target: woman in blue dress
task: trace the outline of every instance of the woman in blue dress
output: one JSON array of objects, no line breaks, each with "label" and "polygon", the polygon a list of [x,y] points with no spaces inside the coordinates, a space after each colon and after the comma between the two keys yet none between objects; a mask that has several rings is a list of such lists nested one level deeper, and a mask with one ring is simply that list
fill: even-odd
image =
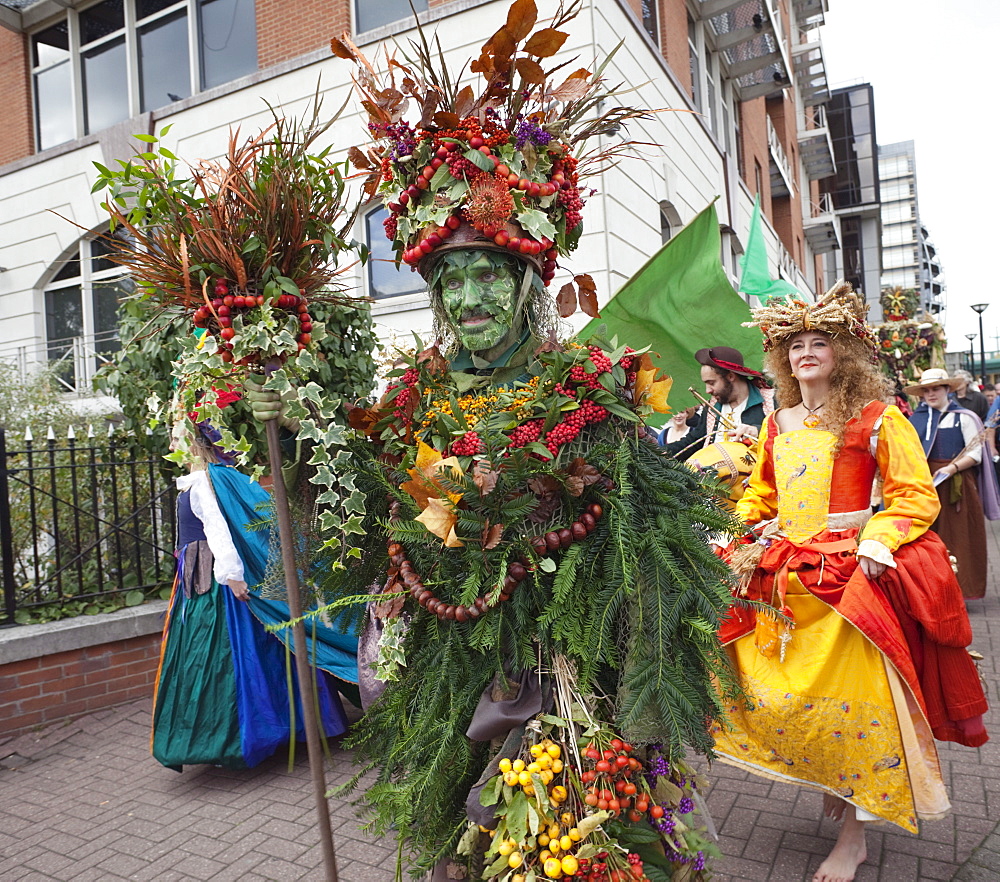
[{"label": "woman in blue dress", "polygon": [[[189,452],[190,472],[177,479],[177,572],[165,622],[159,669],[155,689],[151,746],[154,757],[165,766],[180,771],[184,764],[208,763],[233,768],[249,768],[261,762],[289,740],[294,726],[297,738],[303,737],[301,705],[297,690],[294,710],[289,698],[288,675],[295,670],[280,639],[266,631],[263,624],[287,620],[287,603],[262,597],[254,587],[263,579],[268,555],[268,530],[247,530],[247,524],[265,517],[271,497],[260,485],[230,466],[231,458],[216,445],[220,433],[205,422],[195,424],[184,414],[176,423],[170,448]],[[325,735],[341,734],[348,728],[337,690],[342,683],[348,691],[356,682],[355,637],[337,634],[336,647],[322,646],[326,671],[317,666],[316,693]],[[339,685],[328,672],[340,677]]]}]

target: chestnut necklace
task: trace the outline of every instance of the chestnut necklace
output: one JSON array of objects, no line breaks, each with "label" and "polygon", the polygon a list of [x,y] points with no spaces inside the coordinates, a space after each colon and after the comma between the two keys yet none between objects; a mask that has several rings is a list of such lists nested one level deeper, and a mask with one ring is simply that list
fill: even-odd
[{"label": "chestnut necklace", "polygon": [[[492,604],[487,596],[481,596],[468,606],[447,603],[437,598],[430,589],[426,588],[410,562],[401,543],[390,538],[387,549],[391,563],[398,568],[401,580],[411,595],[421,606],[441,619],[462,622],[478,618],[488,609],[508,600],[518,585],[527,577],[531,564],[524,556],[509,565],[501,592]],[[569,527],[532,537],[529,541],[537,553],[542,554],[560,549],[567,549],[575,542],[583,539],[596,529],[597,522],[603,515],[603,506],[592,502],[579,518]],[[390,524],[398,519],[399,503],[394,500],[390,506]]]}]

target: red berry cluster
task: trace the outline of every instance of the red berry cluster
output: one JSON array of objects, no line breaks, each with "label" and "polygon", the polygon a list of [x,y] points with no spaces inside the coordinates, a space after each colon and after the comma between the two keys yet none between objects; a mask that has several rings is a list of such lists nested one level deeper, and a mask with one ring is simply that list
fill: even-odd
[{"label": "red berry cluster", "polygon": [[472,456],[481,453],[485,450],[485,446],[476,432],[470,431],[453,441],[450,447],[450,453],[457,456]]},{"label": "red berry cluster", "polygon": [[511,448],[518,448],[526,446],[528,444],[539,440],[544,423],[544,419],[533,419],[518,426],[508,434]]},{"label": "red berry cluster", "polygon": [[[560,448],[574,440],[585,426],[605,420],[609,416],[607,409],[588,399],[583,399],[578,408],[565,414],[561,420],[546,433],[542,442],[553,456],[557,456]],[[523,447],[530,443],[541,440],[541,434],[544,423],[544,419],[536,418],[520,425],[508,434],[511,448]],[[572,397],[572,392],[557,387],[557,391]]]},{"label": "red berry cluster", "polygon": [[590,346],[589,350],[590,354],[588,359],[596,369],[593,373],[588,373],[583,364],[574,365],[570,370],[569,377],[571,381],[581,384],[591,389],[598,389],[602,388],[599,377],[603,373],[610,372],[613,366],[610,359],[598,346]]},{"label": "red berry cluster", "polygon": [[584,800],[589,806],[608,811],[614,816],[627,813],[630,820],[637,823],[649,809],[652,801],[642,774],[643,764],[632,755],[633,746],[615,737],[604,750],[592,743],[584,752],[584,759],[589,767],[581,773],[581,781],[587,788]]},{"label": "red berry cluster", "polygon": [[641,857],[635,853],[628,853],[627,858],[628,863],[627,868],[613,868],[609,866],[609,853],[605,851],[596,854],[592,861],[581,857],[576,878],[590,882],[648,882],[648,878],[645,874]]},{"label": "red berry cluster", "polygon": [[400,382],[388,385],[386,391],[387,396],[395,390],[403,387],[393,399],[394,408],[393,416],[408,426],[412,425],[412,415],[419,396],[414,388],[419,380],[419,371],[414,368],[409,368],[400,376]]},{"label": "red berry cluster", "polygon": [[[225,363],[233,362],[233,340],[237,334],[232,324],[235,315],[248,312],[252,309],[264,306],[266,299],[263,295],[244,292],[232,294],[228,281],[219,278],[213,286],[214,298],[207,304],[196,309],[192,316],[194,327],[208,329],[219,341],[218,352]],[[272,307],[294,316],[300,325],[297,340],[299,351],[306,348],[312,340],[311,334],[313,326],[304,291],[300,289],[300,295],[282,294],[272,302]],[[248,357],[240,360],[241,364],[250,364],[254,359]]]}]

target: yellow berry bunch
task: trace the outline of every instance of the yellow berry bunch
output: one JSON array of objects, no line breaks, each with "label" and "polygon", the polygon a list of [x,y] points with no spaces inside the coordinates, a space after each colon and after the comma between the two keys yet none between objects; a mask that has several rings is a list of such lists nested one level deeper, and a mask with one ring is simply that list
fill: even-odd
[{"label": "yellow berry bunch", "polygon": [[527,878],[561,880],[574,878],[587,862],[577,854],[581,845],[608,815],[586,815],[566,784],[566,774],[569,770],[564,763],[562,746],[547,738],[529,747],[530,758],[501,758],[498,764],[508,806],[531,804],[522,825],[511,823],[511,813],[505,815],[495,834],[488,856],[499,856],[490,867],[492,877],[506,882],[526,882]]},{"label": "yellow berry bunch", "polygon": [[[547,739],[545,741],[532,745],[530,749],[532,760],[528,762],[520,758],[512,760],[506,758],[500,759],[499,766],[505,784],[515,787],[521,787],[528,796],[535,796],[535,787],[531,776],[537,774],[544,785],[548,786],[556,776],[563,771],[562,748],[557,744]],[[557,805],[566,799],[567,792],[564,786],[555,786],[548,794],[549,801]]]}]

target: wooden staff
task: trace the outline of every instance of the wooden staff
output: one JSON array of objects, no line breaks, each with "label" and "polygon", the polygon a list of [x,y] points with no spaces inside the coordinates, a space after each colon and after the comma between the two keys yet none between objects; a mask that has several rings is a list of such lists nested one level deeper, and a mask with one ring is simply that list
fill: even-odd
[{"label": "wooden staff", "polygon": [[710,411],[714,413],[719,419],[724,428],[735,429],[728,416],[724,414],[717,408],[711,404],[709,400],[705,398],[693,387],[689,387],[689,392],[702,404]]},{"label": "wooden staff", "polygon": [[[292,627],[295,662],[300,695],[321,845],[328,882],[339,882],[327,800],[320,733],[315,700],[315,673],[309,665],[305,629],[302,619],[302,605],[289,503],[282,473],[282,456],[278,420],[266,421],[266,434],[271,472],[273,479],[273,493],[290,618],[296,623]],[[273,359],[267,366],[267,373],[272,374],[280,364]]]}]

